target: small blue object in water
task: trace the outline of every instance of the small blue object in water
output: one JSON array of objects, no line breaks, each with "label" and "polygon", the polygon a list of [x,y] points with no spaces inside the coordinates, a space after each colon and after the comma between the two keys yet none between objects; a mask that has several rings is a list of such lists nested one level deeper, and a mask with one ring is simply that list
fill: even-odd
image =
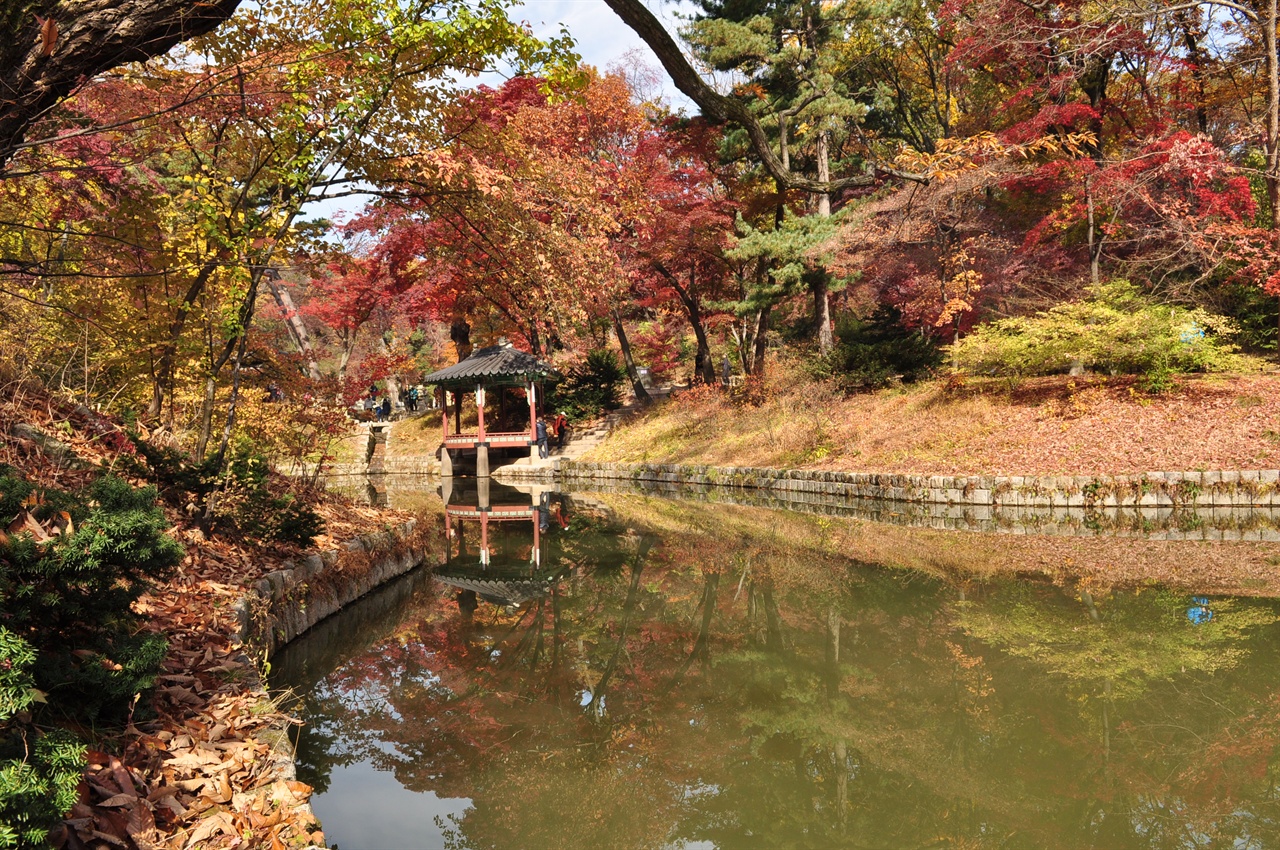
[{"label": "small blue object in water", "polygon": [[1187,617],[1189,621],[1196,625],[1201,625],[1210,621],[1213,616],[1213,612],[1209,607],[1209,598],[1202,596],[1194,596],[1191,600],[1193,604],[1187,611]]}]

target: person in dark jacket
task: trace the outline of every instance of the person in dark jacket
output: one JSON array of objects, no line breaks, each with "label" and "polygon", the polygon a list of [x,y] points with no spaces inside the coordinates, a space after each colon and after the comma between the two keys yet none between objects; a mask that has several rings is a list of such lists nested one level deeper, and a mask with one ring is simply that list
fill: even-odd
[{"label": "person in dark jacket", "polygon": [[384,397],[379,408],[379,421],[389,421],[391,413],[392,407],[391,401],[389,397]]},{"label": "person in dark jacket", "polygon": [[543,459],[549,457],[548,438],[548,431],[546,422],[544,418],[539,417],[536,423],[535,430],[536,440],[538,445],[539,457]]}]

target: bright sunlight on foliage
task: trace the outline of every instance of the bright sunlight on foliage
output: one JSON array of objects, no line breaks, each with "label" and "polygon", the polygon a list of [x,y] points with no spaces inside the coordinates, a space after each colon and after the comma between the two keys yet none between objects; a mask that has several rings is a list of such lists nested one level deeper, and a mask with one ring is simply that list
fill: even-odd
[{"label": "bright sunlight on foliage", "polygon": [[1170,373],[1209,372],[1249,369],[1249,362],[1229,340],[1235,331],[1230,321],[1200,309],[1187,309],[1156,303],[1142,296],[1129,281],[1119,280],[1097,286],[1087,300],[1057,306],[1031,317],[1003,319],[981,327],[951,349],[957,365],[972,373],[1017,377],[1067,372],[1075,362],[1086,368],[1116,374],[1138,374],[1147,376],[1152,389],[1161,389]]}]

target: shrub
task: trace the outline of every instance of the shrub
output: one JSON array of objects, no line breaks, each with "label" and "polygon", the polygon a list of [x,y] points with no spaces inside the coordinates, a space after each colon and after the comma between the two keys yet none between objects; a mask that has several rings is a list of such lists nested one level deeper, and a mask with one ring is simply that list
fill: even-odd
[{"label": "shrub", "polygon": [[935,342],[921,331],[903,328],[899,311],[888,305],[882,305],[869,317],[864,319],[853,315],[842,317],[836,325],[837,344],[830,353],[816,361],[813,371],[816,378],[832,380],[845,391],[876,388],[900,381],[911,382],[928,376],[940,362],[941,354]]},{"label": "shrub", "polygon": [[206,458],[202,463],[192,463],[182,452],[169,448],[153,446],[136,438],[134,443],[145,462],[133,470],[158,482],[173,503],[186,503],[191,496],[200,504],[213,499],[214,507],[210,515],[215,525],[256,538],[307,546],[323,531],[324,522],[310,504],[279,486],[279,477],[271,475],[268,461],[246,441],[240,441],[231,450],[224,472],[219,473],[214,458]]},{"label": "shrub", "polygon": [[0,526],[12,530],[12,536],[0,535],[0,596],[6,600],[0,621],[0,846],[45,847],[47,834],[74,802],[83,762],[83,747],[58,723],[77,725],[124,718],[139,694],[153,685],[167,646],[163,636],[144,632],[131,606],[150,582],[168,575],[183,555],[180,545],[162,532],[168,523],[155,503],[155,488],[136,489],[115,477],[104,476],[80,493],[37,489],[8,470],[0,469]]},{"label": "shrub", "polygon": [[0,848],[21,847],[46,847],[48,834],[76,801],[78,784],[84,767],[84,747],[62,729],[42,734],[31,721],[31,712],[46,696],[36,688],[30,669],[37,656],[31,645],[0,625]]},{"label": "shrub", "polygon": [[550,408],[564,412],[572,420],[593,419],[603,410],[619,407],[621,390],[626,374],[613,352],[606,349],[598,349],[590,352],[584,363],[569,371],[565,380],[547,392],[547,403]]},{"label": "shrub", "polygon": [[[43,541],[26,532],[0,542],[0,593],[5,599],[4,624],[38,650],[34,670],[37,686],[55,699],[63,712],[90,720],[122,713],[132,696],[151,686],[166,645],[162,636],[138,632],[139,619],[129,607],[151,582],[166,577],[182,557],[182,546],[162,532],[168,523],[155,504],[155,488],[135,489],[122,480],[105,475],[93,484],[73,511],[64,511],[63,532]],[[29,519],[25,528],[42,527],[39,504],[20,509]],[[68,497],[50,490],[45,496],[50,503]]]},{"label": "shrub", "polygon": [[951,348],[957,366],[972,373],[1017,377],[1067,372],[1076,361],[1087,368],[1119,374],[1146,375],[1149,388],[1157,391],[1168,385],[1170,374],[1248,369],[1251,360],[1238,354],[1235,346],[1226,341],[1235,333],[1231,321],[1204,311],[1154,303],[1127,281],[1117,280],[1095,287],[1087,300],[1058,306],[1032,317],[1003,319],[981,327]]}]

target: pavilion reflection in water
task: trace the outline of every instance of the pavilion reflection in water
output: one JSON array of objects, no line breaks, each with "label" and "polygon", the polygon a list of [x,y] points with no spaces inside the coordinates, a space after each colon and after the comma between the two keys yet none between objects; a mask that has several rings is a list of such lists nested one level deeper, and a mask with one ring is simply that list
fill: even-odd
[{"label": "pavilion reflection in water", "polygon": [[511,608],[548,595],[564,571],[556,558],[545,556],[547,537],[552,528],[568,527],[567,509],[563,496],[544,488],[520,489],[486,478],[444,478],[439,491],[444,502],[447,555],[445,562],[435,573],[436,580],[459,589],[458,603],[465,611],[480,599]]}]

